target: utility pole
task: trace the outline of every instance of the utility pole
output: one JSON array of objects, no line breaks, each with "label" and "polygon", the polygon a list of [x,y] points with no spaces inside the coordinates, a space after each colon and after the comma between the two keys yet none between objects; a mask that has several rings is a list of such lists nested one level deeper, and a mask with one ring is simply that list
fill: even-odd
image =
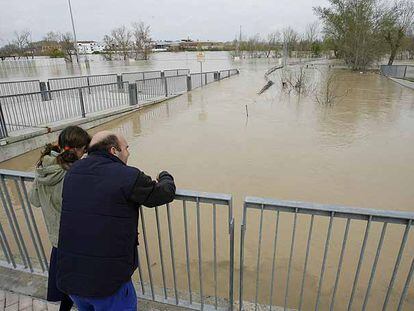
[{"label": "utility pole", "polygon": [[77,41],[75,28],[73,16],[72,11],[71,4],[71,0],[68,0],[69,9],[71,18],[72,25],[74,38],[75,51],[77,63],[79,64],[79,59],[78,46]]}]

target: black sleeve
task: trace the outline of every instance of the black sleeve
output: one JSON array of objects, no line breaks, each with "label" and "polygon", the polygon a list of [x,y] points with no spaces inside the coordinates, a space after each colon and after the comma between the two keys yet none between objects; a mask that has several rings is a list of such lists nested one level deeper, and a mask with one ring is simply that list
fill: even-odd
[{"label": "black sleeve", "polygon": [[164,171],[160,173],[158,182],[151,179],[152,178],[139,170],[139,173],[134,186],[131,194],[129,200],[138,204],[143,205],[147,207],[153,207],[158,206],[172,202],[174,200],[176,187],[172,176],[168,172]]}]

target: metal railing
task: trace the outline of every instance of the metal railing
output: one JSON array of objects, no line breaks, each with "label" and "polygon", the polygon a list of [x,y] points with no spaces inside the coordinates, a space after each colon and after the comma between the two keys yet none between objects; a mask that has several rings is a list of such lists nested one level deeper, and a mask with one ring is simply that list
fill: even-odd
[{"label": "metal railing", "polygon": [[48,79],[48,90],[56,90],[72,88],[100,85],[104,84],[117,83],[117,74],[106,74],[102,75],[79,76],[60,78],[56,78]]},{"label": "metal railing", "polygon": [[121,86],[117,83],[103,85],[82,87],[64,89],[8,96],[0,96],[0,103],[1,109],[0,113],[3,117],[6,131],[10,132],[19,130],[30,127],[44,127],[58,121],[80,117],[85,117],[87,114],[129,104],[128,83],[122,83]]},{"label": "metal railing", "polygon": [[123,81],[133,82],[138,81],[150,79],[161,78],[161,71],[147,71],[143,72],[130,72],[122,73],[121,76]]},{"label": "metal railing", "polygon": [[[267,305],[270,311],[275,304],[285,308],[315,310],[357,309],[362,310],[402,310],[404,303],[410,302],[409,311],[413,308],[413,300],[406,298],[414,271],[413,236],[411,229],[414,219],[414,213],[333,206],[247,197],[244,203],[240,245],[240,270],[239,309],[243,310],[244,291],[245,285],[250,285],[250,299],[254,301],[256,310],[261,303]],[[246,245],[254,245],[256,252],[246,257]],[[250,266],[256,266],[255,271],[245,275],[246,259]],[[258,227],[252,224],[257,219]],[[250,236],[254,241],[247,241]]]},{"label": "metal railing", "polygon": [[405,79],[414,80],[414,66],[412,65],[381,65],[380,67],[380,71],[382,75],[394,78]]},{"label": "metal railing", "polygon": [[38,92],[40,91],[40,81],[38,80],[27,80],[23,81],[16,81],[4,82],[0,82],[0,96],[4,96],[11,95],[27,93]]},{"label": "metal railing", "polygon": [[186,75],[190,74],[190,70],[188,69],[170,69],[168,70],[164,70],[164,75],[165,77],[178,76]]},{"label": "metal railing", "polygon": [[[132,279],[137,282],[137,292],[139,297],[151,300],[198,310],[209,309],[232,309],[233,301],[234,241],[234,223],[231,195],[199,192],[183,190],[177,190],[175,200],[170,204],[153,208],[140,208],[140,245],[138,249],[138,272]],[[33,209],[28,198],[28,193],[35,174],[15,171],[0,170],[0,199],[3,208],[0,212],[0,244],[3,254],[0,265],[9,268],[46,275],[48,268],[48,259],[46,255],[51,248],[42,214],[39,209]],[[211,275],[205,273],[208,269]]]},{"label": "metal railing", "polygon": [[[104,75],[86,76],[55,79],[49,79],[48,88],[44,82],[39,83],[40,91],[4,96],[0,96],[0,139],[5,138],[12,132],[35,127],[48,127],[51,123],[79,117],[84,117],[88,114],[125,105],[135,105],[139,103],[164,97],[182,94],[202,86],[222,79],[221,72],[224,78],[240,73],[235,69],[222,71],[198,73],[187,75],[171,75],[188,70],[184,69],[173,70],[166,76],[160,71],[133,73],[129,77],[139,77],[136,81],[129,82],[123,81],[121,77],[116,75]],[[101,84],[107,80],[114,82]],[[72,86],[64,89],[59,89],[65,86]]]}]

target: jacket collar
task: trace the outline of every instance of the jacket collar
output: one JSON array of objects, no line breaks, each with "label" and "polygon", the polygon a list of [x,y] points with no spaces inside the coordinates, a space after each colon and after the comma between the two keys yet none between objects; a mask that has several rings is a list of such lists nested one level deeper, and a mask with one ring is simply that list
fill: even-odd
[{"label": "jacket collar", "polygon": [[123,162],[117,157],[113,155],[108,152],[104,151],[95,151],[93,152],[88,154],[88,157],[100,157],[107,158],[114,162],[118,162],[124,165],[126,164]]}]

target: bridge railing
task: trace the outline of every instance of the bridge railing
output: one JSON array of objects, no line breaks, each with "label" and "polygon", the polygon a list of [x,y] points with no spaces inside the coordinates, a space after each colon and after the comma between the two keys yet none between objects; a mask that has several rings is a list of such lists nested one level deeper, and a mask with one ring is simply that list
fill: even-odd
[{"label": "bridge railing", "polygon": [[[410,286],[414,270],[414,234],[411,229],[414,221],[414,213],[345,207],[247,197],[244,203],[240,245],[240,272],[239,309],[243,310],[243,300],[254,301],[255,309],[261,304],[267,305],[270,311],[274,305],[296,310],[355,310],[404,310],[412,310],[414,305],[412,288]],[[246,271],[246,265],[256,269]]]},{"label": "bridge railing", "polygon": [[5,130],[9,133],[27,128],[44,127],[48,126],[52,123],[69,119],[84,117],[88,114],[105,110],[129,104],[129,100],[128,83],[113,83],[111,84],[95,85],[48,91],[37,92],[7,96],[0,96],[0,104],[1,108],[0,115],[4,120]]},{"label": "bridge railing", "polygon": [[0,82],[0,96],[4,96],[27,93],[38,92],[40,91],[40,81],[38,80],[23,80],[19,81],[16,81]]},{"label": "bridge railing", "polygon": [[[223,310],[231,309],[233,304],[234,262],[234,221],[231,195],[208,193],[184,190],[177,190],[174,202],[166,205],[153,208],[140,207],[139,226],[138,269],[132,280],[136,283],[137,294],[141,298],[198,310],[208,309]],[[37,274],[47,275],[49,254],[51,249],[42,213],[39,208],[33,208],[29,200],[29,193],[34,177],[34,173],[4,170],[0,170],[0,266]]]}]

